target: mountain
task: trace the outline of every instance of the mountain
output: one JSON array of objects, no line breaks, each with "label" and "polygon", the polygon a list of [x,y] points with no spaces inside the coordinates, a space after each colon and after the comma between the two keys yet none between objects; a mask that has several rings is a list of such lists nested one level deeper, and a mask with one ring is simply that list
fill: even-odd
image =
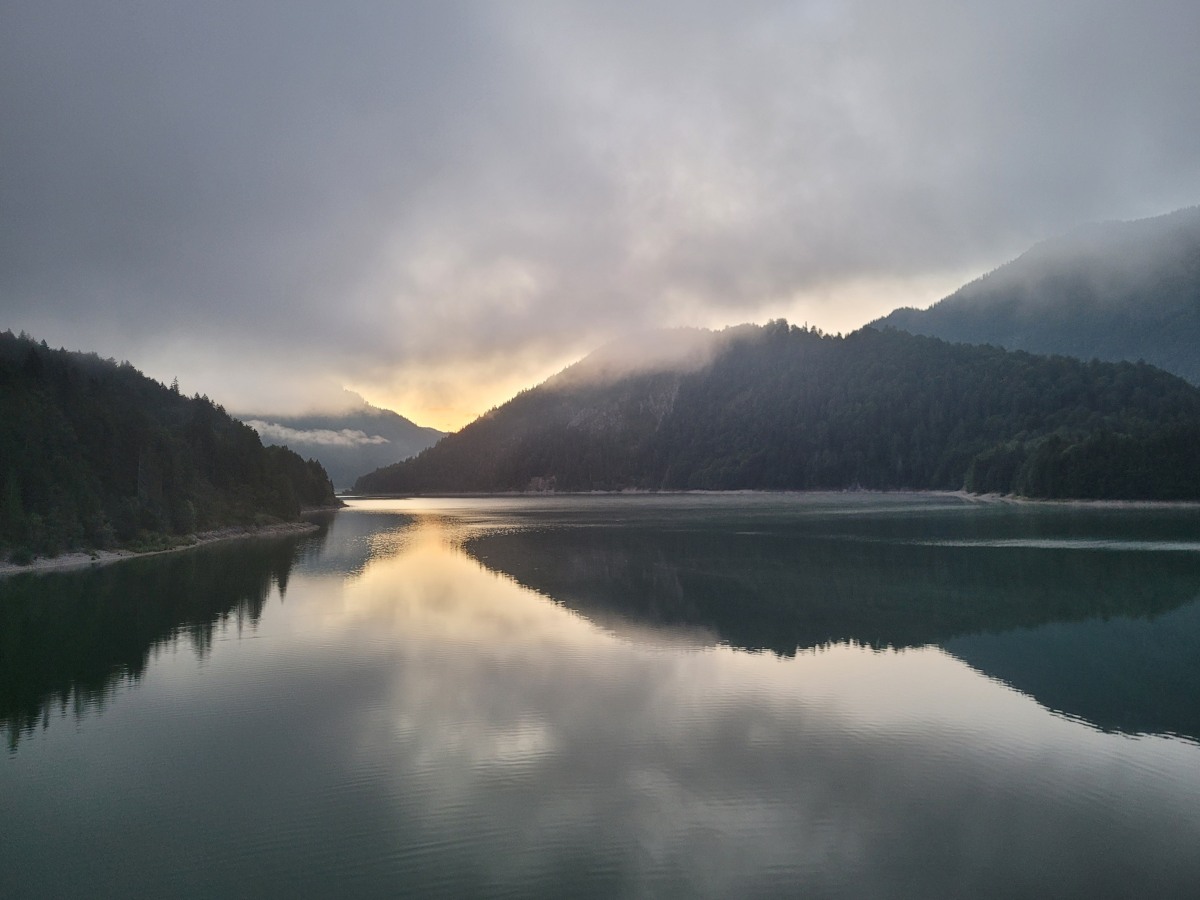
[{"label": "mountain", "polygon": [[1146,361],[1200,385],[1200,206],[1156,218],[1094,225],[1036,246],[1018,258],[971,283],[924,311],[904,307],[873,323],[872,327],[893,328],[957,342],[988,344],[1046,354],[1056,353],[1087,359]]},{"label": "mountain", "polygon": [[775,321],[766,326],[741,326],[708,336],[705,353],[690,352],[686,364],[612,368],[610,350],[586,359],[535,388],[524,392],[412,459],[361,477],[354,489],[376,493],[648,489],[961,489],[1039,497],[1200,498],[1200,389],[1147,364],[1089,362],[945,342],[892,330],[863,329],[844,338]]},{"label": "mountain", "polygon": [[346,392],[352,402],[345,412],[296,416],[255,413],[238,415],[255,429],[265,443],[284,445],[306,456],[315,458],[322,463],[336,487],[348,488],[359,475],[384,465],[408,458],[435,444],[445,433],[432,428],[419,426],[393,411],[374,407],[352,392]]},{"label": "mountain", "polygon": [[224,526],[298,519],[302,507],[336,503],[331,484],[321,465],[280,447],[263,447],[256,433],[203,396],[188,397],[143,375],[127,362],[119,364],[91,354],[54,350],[23,335],[2,332],[0,344],[0,545],[18,559],[70,549],[159,544],[168,536]]}]

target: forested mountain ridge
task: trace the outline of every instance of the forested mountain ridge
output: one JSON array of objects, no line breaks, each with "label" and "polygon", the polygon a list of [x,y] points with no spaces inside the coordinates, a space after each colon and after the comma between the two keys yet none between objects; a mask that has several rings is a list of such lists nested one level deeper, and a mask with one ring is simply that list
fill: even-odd
[{"label": "forested mountain ridge", "polygon": [[339,412],[286,415],[267,413],[237,414],[239,418],[257,431],[264,443],[285,445],[302,454],[320,460],[336,488],[348,488],[358,476],[377,467],[409,457],[436,443],[445,433],[436,429],[420,426],[393,411],[372,406],[356,394],[347,391],[350,408]]},{"label": "forested mountain ridge", "polygon": [[658,370],[599,380],[569,377],[570,369],[494,410],[410,460],[359,478],[356,491],[385,493],[552,490],[689,489],[962,489],[1037,497],[1200,498],[1200,389],[1146,364],[1089,362],[945,342],[895,331],[862,330],[842,338],[777,322],[764,326],[740,326],[713,336],[719,348],[707,365],[686,371]]},{"label": "forested mountain ridge", "polygon": [[1045,354],[1058,353],[1085,359],[1146,361],[1200,385],[1200,206],[1149,219],[1093,225],[1042,243],[925,310],[901,308],[872,323],[872,327],[893,328],[957,342],[988,344]]},{"label": "forested mountain ridge", "polygon": [[188,397],[143,375],[130,364],[101,359],[97,355],[51,349],[44,343],[0,332],[0,548],[19,557],[54,554],[68,549],[113,547],[233,524],[257,524],[298,518],[302,507],[337,503],[329,479],[320,464],[280,447],[263,447],[256,433],[203,396]]}]

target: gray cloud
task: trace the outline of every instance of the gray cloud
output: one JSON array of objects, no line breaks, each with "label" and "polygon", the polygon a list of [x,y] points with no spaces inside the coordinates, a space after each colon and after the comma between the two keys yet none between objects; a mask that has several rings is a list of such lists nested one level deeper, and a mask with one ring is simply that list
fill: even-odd
[{"label": "gray cloud", "polygon": [[1191,40],[1200,30],[1200,8],[1187,2],[950,4],[845,0],[607,4],[596,3],[94,4],[50,0],[9,6],[0,20],[0,308],[7,326],[136,361],[163,378],[177,373],[232,405],[257,407],[329,380],[398,391],[424,378],[443,393],[455,378],[491,382],[497,370],[530,372],[630,327],[743,321],[783,306],[825,328],[884,312],[860,287],[982,272],[1035,241],[1089,220],[1150,215],[1200,201],[1200,108],[1192,97],[1200,68]]}]

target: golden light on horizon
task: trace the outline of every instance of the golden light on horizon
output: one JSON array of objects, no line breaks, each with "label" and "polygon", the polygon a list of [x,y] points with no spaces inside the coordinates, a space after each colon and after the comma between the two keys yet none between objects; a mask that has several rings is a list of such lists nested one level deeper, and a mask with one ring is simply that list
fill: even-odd
[{"label": "golden light on horizon", "polygon": [[347,383],[345,387],[361,396],[373,406],[392,410],[419,425],[449,432],[457,431],[487,411],[508,401],[518,393],[541,383],[585,354],[580,353],[543,360],[523,356],[508,362],[495,360],[470,363],[445,362],[421,368],[405,367],[384,381]]},{"label": "golden light on horizon", "polygon": [[[390,409],[420,425],[450,432],[457,431],[487,411],[512,399],[519,392],[539,384],[613,338],[597,336],[590,341],[549,349],[543,345],[513,354],[466,361],[453,359],[406,365],[375,380],[362,380],[344,385],[375,406]],[[901,306],[926,307],[949,295],[979,270],[974,268],[917,277],[862,278],[814,287],[789,296],[766,300],[756,309],[739,316],[736,311],[704,309],[703,304],[690,305],[686,298],[674,298],[675,314],[663,327],[696,327],[717,330],[747,322],[761,324],[781,317],[796,325],[808,324],[829,333],[847,334]]]}]

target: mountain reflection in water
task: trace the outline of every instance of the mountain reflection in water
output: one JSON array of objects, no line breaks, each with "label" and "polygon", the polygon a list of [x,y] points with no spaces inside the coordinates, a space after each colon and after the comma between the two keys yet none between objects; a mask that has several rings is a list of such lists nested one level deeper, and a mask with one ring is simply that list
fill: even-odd
[{"label": "mountain reflection in water", "polygon": [[925,497],[726,497],[359,500],[311,539],[223,545],[78,573],[0,580],[3,715],[12,742],[0,765],[5,830],[0,845],[0,897],[656,896],[1001,897],[1197,896],[1200,869],[1200,745],[1165,734],[1194,736],[1197,554],[1188,550],[1200,531],[1195,513],[1007,509]]},{"label": "mountain reflection in water", "polygon": [[1132,733],[1158,732],[1200,738],[1200,604],[1200,552],[1124,550],[1110,542],[1101,550],[1085,542],[914,542],[861,534],[832,534],[759,524],[761,530],[737,532],[718,527],[656,528],[577,526],[486,532],[467,541],[466,550],[482,563],[619,633],[631,625],[709,631],[715,641],[750,650],[766,649],[787,657],[800,650],[849,641],[878,649],[940,645],[980,671],[1008,683],[1052,709],[1087,720],[1101,728]]},{"label": "mountain reflection in water", "polygon": [[0,580],[0,725],[6,729],[9,748],[15,747],[22,734],[45,722],[55,709],[79,716],[92,709],[101,709],[120,684],[137,682],[143,675],[156,646],[180,640],[190,643],[201,658],[211,649],[214,633],[224,621],[251,629],[258,623],[272,587],[286,595],[290,573],[301,546],[313,547],[313,538],[284,537],[222,544],[75,571],[45,575],[23,574]]}]

